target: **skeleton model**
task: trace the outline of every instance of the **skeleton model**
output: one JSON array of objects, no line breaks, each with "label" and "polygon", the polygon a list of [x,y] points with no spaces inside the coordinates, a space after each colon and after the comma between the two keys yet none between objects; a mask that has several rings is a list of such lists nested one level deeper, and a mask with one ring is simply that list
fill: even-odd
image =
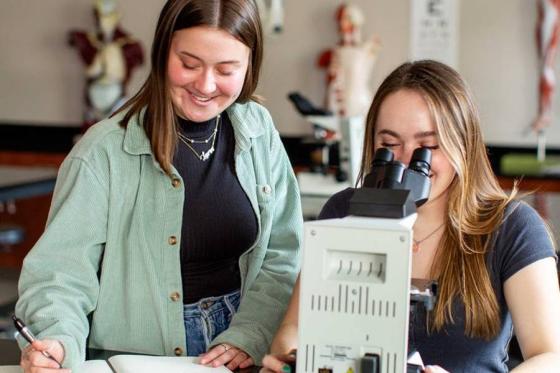
[{"label": "skeleton model", "polygon": [[537,42],[539,51],[540,63],[539,100],[539,107],[538,116],[533,126],[537,131],[542,129],[550,124],[551,116],[553,92],[556,84],[553,61],[554,62],[558,42],[560,23],[559,19],[560,7],[560,0],[538,0],[538,13]]},{"label": "skeleton model", "polygon": [[96,32],[89,32],[77,30],[69,31],[69,43],[78,50],[81,58],[86,67],[86,75],[85,100],[86,106],[83,125],[84,132],[91,125],[108,116],[123,103],[126,93],[126,87],[131,76],[132,70],[143,63],[143,51],[139,42],[133,39],[119,26],[120,16],[116,8],[116,0],[97,0],[94,6],[94,15],[96,23]]},{"label": "skeleton model", "polygon": [[362,43],[361,28],[364,22],[364,16],[360,9],[352,5],[344,4],[337,9],[336,16],[340,37],[341,38],[337,46],[322,53],[318,61],[319,66],[327,69],[327,87],[326,108],[339,116],[345,117],[354,116],[365,116],[373,97],[373,93],[370,83],[370,79],[377,56],[381,45],[378,37],[373,37]]}]

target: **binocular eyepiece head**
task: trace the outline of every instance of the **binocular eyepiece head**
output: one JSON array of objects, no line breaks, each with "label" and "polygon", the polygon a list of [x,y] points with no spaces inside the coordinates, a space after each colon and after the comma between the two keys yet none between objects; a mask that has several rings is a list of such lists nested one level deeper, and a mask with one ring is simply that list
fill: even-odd
[{"label": "binocular eyepiece head", "polygon": [[404,163],[394,160],[394,153],[389,148],[380,148],[375,152],[371,166],[370,173],[365,176],[362,187],[356,189],[350,203],[349,213],[353,215],[386,218],[401,218],[415,212],[416,208],[428,201],[431,185],[430,177],[431,161],[431,151],[427,148],[415,148],[407,168]]},{"label": "binocular eyepiece head", "polygon": [[[427,148],[421,147],[416,149],[415,149],[411,157],[408,168],[429,177],[431,166],[431,151]],[[404,168],[406,167],[401,162],[395,161],[393,152],[387,148],[380,148],[375,152],[371,167],[370,174],[374,172],[379,167],[384,167],[391,163],[394,164],[399,163]]]},{"label": "binocular eyepiece head", "polygon": [[418,205],[423,204],[428,198],[430,187],[431,151],[427,148],[420,147],[414,150],[407,168],[402,162],[395,161],[393,152],[387,148],[381,148],[377,150],[372,161],[370,173],[365,177],[363,186],[367,188],[390,189],[406,189],[412,192]]}]

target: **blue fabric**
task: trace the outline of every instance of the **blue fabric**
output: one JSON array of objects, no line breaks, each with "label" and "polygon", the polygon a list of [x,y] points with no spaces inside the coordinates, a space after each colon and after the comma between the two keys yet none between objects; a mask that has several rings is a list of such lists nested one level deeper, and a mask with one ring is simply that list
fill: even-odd
[{"label": "blue fabric", "polygon": [[223,296],[204,298],[195,303],[184,305],[184,320],[186,335],[187,356],[197,356],[206,352],[211,341],[228,328],[233,315],[235,314],[239,306],[240,300],[240,291],[239,290]]}]

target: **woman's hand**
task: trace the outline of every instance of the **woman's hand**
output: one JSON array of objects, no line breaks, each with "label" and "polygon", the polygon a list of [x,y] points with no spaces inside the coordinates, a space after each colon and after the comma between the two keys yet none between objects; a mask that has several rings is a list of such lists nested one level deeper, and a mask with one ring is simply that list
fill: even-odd
[{"label": "woman's hand", "polygon": [[53,372],[64,373],[70,373],[70,369],[60,369],[58,363],[45,356],[42,352],[46,352],[58,362],[63,362],[65,354],[63,346],[59,341],[53,340],[36,340],[33,344],[26,347],[22,352],[20,364],[25,373],[49,373]]},{"label": "woman's hand", "polygon": [[260,373],[269,373],[273,372],[278,373],[290,373],[291,369],[290,365],[295,363],[296,358],[297,338],[297,324],[290,322],[283,322],[280,326],[271,344],[270,354],[266,355],[263,360],[263,368]]},{"label": "woman's hand", "polygon": [[291,364],[295,364],[296,358],[295,350],[287,354],[269,354],[264,357],[262,362],[263,366],[263,369],[261,369],[260,373],[292,373]]},{"label": "woman's hand", "polygon": [[238,368],[243,369],[248,367],[254,365],[253,359],[244,351],[234,346],[224,343],[215,346],[206,353],[200,356],[200,364],[213,366],[214,368],[225,364],[228,369],[233,370]]}]

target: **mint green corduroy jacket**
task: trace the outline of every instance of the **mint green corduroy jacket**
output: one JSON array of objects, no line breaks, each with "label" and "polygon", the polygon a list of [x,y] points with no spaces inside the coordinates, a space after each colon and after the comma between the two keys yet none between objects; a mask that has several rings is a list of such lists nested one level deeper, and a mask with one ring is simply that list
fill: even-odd
[{"label": "mint green corduroy jacket", "polygon": [[[153,156],[147,136],[135,117],[124,130],[118,123],[122,114],[94,125],[72,150],[61,166],[45,232],[25,259],[19,283],[19,298],[15,311],[38,337],[61,340],[65,349],[64,366],[70,368],[84,360],[86,347],[160,355],[186,354],[182,298],[175,295],[182,292],[180,264],[180,240],[184,194],[183,181],[175,169],[172,178],[165,174]],[[297,184],[290,163],[268,112],[263,106],[252,103],[236,104],[227,109],[235,132],[235,165],[237,176],[258,218],[258,236],[253,246],[240,257],[241,304],[228,329],[216,338],[211,344],[226,342],[245,350],[258,364],[267,350],[286,308],[299,267],[299,255],[302,231],[302,214]]]}]

